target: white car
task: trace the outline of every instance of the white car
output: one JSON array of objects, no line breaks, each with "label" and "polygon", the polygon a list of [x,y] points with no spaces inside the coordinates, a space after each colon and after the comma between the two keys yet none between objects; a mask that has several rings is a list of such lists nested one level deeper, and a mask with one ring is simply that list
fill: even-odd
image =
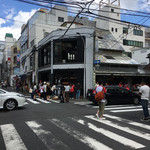
[{"label": "white car", "polygon": [[13,92],[9,92],[5,90],[1,89],[0,90],[0,108],[3,108],[8,110],[12,110],[16,108],[16,107],[20,107],[25,105],[26,99],[24,95],[17,93]]}]

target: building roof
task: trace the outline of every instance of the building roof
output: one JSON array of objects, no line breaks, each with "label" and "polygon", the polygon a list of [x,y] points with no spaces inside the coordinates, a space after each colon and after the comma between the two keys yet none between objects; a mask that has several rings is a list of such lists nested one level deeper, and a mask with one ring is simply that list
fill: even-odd
[{"label": "building roof", "polygon": [[13,34],[9,33],[6,33],[5,35],[5,39],[7,37],[13,38]]},{"label": "building roof", "polygon": [[130,65],[139,65],[139,63],[134,60],[133,59],[129,57],[124,54],[119,54],[111,52],[107,53],[109,52],[103,52],[100,54],[101,53],[96,53],[95,56],[96,60],[100,60],[101,63],[115,64]]}]

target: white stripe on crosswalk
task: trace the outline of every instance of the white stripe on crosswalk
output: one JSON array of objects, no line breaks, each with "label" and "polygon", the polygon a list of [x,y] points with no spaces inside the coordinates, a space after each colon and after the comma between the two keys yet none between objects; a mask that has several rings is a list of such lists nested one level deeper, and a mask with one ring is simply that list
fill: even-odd
[{"label": "white stripe on crosswalk", "polygon": [[91,129],[106,136],[111,139],[112,139],[126,146],[129,146],[131,148],[137,149],[145,147],[145,146],[134,141],[119,135],[108,130],[102,129],[104,128],[99,128],[92,124],[93,123],[88,123],[83,120],[79,119],[80,120],[75,119],[77,122],[83,125],[86,125]]},{"label": "white stripe on crosswalk", "polygon": [[[141,109],[134,109],[122,110],[114,110],[110,112],[113,112],[115,113],[120,112],[129,112],[138,111],[142,111],[142,107]],[[149,111],[150,109],[150,108],[148,109]]]},{"label": "white stripe on crosswalk", "polygon": [[126,122],[131,125],[137,126],[142,128],[150,130],[150,126],[148,125],[136,122],[126,119],[121,118],[119,117],[106,114],[105,113],[105,117],[106,117],[117,120],[117,121]]},{"label": "white stripe on crosswalk", "polygon": [[27,149],[18,133],[15,128],[13,124],[5,124],[7,125],[2,125],[0,126],[1,128],[2,133],[4,141],[6,148],[6,150],[27,150]]},{"label": "white stripe on crosswalk", "polygon": [[113,107],[109,108],[105,108],[105,110],[110,110],[123,109],[129,109],[136,108],[134,109],[139,108],[143,108],[140,106],[131,106],[127,107],[125,106],[123,107],[117,107],[111,108]]},{"label": "white stripe on crosswalk", "polygon": [[58,100],[53,100],[51,99],[48,101],[56,103],[60,103],[60,101]]},{"label": "white stripe on crosswalk", "polygon": [[143,131],[140,131],[130,128],[118,125],[118,124],[111,121],[105,120],[100,120],[96,118],[92,115],[88,115],[90,116],[85,116],[85,117],[101,123],[104,124],[106,124],[108,126],[121,130],[128,133],[139,137],[150,141],[150,134],[142,132]]},{"label": "white stripe on crosswalk", "polygon": [[52,103],[45,100],[39,99],[41,98],[36,98],[37,100],[43,103]]},{"label": "white stripe on crosswalk", "polygon": [[27,98],[28,101],[34,104],[41,104],[39,102],[35,101],[32,99]]},{"label": "white stripe on crosswalk", "polygon": [[95,150],[101,150],[99,149],[104,150],[112,150],[111,148],[107,146],[92,138],[78,131],[73,129],[73,128],[61,121],[57,119],[51,119],[53,120],[48,120],[50,121],[58,127],[66,132],[70,135],[74,137],[76,139],[86,144],[90,147]]},{"label": "white stripe on crosswalk", "polygon": [[70,148],[61,141],[55,138],[54,136],[50,131],[42,129],[42,125],[34,121],[29,121],[27,122],[26,123],[38,137],[46,146],[48,149],[56,149],[53,147],[57,147],[56,146],[61,148],[63,147],[64,149],[68,149]]}]

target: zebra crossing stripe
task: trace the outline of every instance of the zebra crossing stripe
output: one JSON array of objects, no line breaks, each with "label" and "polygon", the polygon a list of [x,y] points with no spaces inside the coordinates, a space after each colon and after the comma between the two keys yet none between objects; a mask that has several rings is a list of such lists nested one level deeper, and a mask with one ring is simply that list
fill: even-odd
[{"label": "zebra crossing stripe", "polygon": [[[114,110],[110,112],[112,112],[116,113],[117,112],[129,112],[138,111],[142,111],[142,107],[141,109],[135,109],[123,110]],[[149,109],[150,111],[150,108]]]},{"label": "zebra crossing stripe", "polygon": [[6,150],[27,150],[27,149],[18,133],[15,128],[13,124],[5,124],[7,125],[2,125],[0,126],[1,128],[2,133],[4,141],[6,148]]},{"label": "zebra crossing stripe", "polygon": [[35,101],[32,99],[27,98],[28,101],[34,104],[41,104],[39,102]]},{"label": "zebra crossing stripe", "polygon": [[96,126],[91,123],[88,123],[83,120],[79,119],[80,120],[75,119],[77,122],[83,125],[87,126],[91,129],[95,131],[104,135],[104,136],[108,136],[107,137],[112,139],[126,146],[129,146],[131,148],[137,149],[145,147],[145,146],[134,141],[124,137],[112,132],[111,131],[96,127]]},{"label": "zebra crossing stripe", "polygon": [[57,119],[50,119],[52,120],[48,120],[58,127],[66,132],[71,136],[72,136],[76,139],[86,144],[91,148],[94,150],[101,150],[99,149],[106,150],[112,150],[111,148],[107,146],[92,138],[78,131],[73,129],[73,128],[61,121]]},{"label": "zebra crossing stripe", "polygon": [[139,131],[134,129],[122,126],[119,125],[111,121],[105,120],[101,120],[103,121],[99,120],[92,115],[90,116],[85,116],[86,118],[91,119],[98,122],[103,123],[101,124],[106,124],[106,125],[120,130],[128,133],[139,137],[150,141],[150,134]]},{"label": "zebra crossing stripe", "polygon": [[128,107],[119,107],[109,108],[105,108],[105,110],[114,110],[123,109],[127,109],[136,108],[134,109],[139,108],[143,108],[140,106],[130,106]]},{"label": "zebra crossing stripe", "polygon": [[62,149],[62,146],[64,149],[68,149],[70,148],[61,141],[55,138],[54,136],[50,131],[42,129],[42,125],[34,121],[29,121],[25,123],[31,128],[31,129],[38,137],[46,146],[48,149],[55,149],[56,146],[61,149]]},{"label": "zebra crossing stripe", "polygon": [[43,103],[52,103],[45,100],[39,99],[41,98],[36,98],[37,100]]},{"label": "zebra crossing stripe", "polygon": [[124,119],[119,117],[106,114],[105,113],[105,117],[106,117],[117,120],[117,121],[121,121],[122,123],[122,121],[131,125],[137,126],[145,129],[150,130],[150,126],[145,124],[140,123],[131,121],[132,120]]}]

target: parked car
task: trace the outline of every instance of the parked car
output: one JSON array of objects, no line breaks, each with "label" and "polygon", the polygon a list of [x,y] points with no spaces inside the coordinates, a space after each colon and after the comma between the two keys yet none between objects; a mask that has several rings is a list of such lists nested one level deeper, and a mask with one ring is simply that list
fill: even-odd
[{"label": "parked car", "polygon": [[[103,86],[105,87],[107,92],[106,92],[105,96],[106,100],[106,104],[137,104],[135,105],[139,104],[140,100],[140,95],[138,95],[138,94],[126,89],[126,88],[121,87],[117,86],[113,86],[109,85],[110,86]],[[95,104],[97,104],[97,102],[95,100],[95,96],[96,92],[95,89],[88,89],[87,95],[87,99],[91,101]]]},{"label": "parked car", "polygon": [[8,110],[12,110],[18,107],[20,107],[24,105],[26,101],[26,99],[24,95],[17,93],[13,92],[9,92],[5,90],[1,89],[0,90],[0,108],[3,108]]}]

